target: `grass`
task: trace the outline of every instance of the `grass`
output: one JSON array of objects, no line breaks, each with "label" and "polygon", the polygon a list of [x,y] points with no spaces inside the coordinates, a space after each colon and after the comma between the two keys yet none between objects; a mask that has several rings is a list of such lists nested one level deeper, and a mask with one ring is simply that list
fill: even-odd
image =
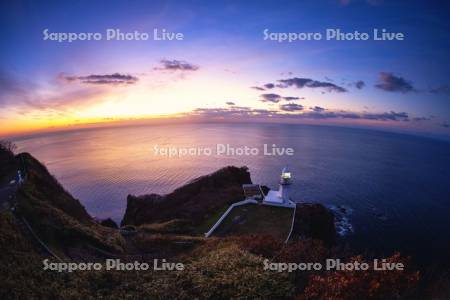
[{"label": "grass", "polygon": [[204,221],[201,225],[196,227],[195,229],[195,233],[201,235],[202,235],[210,230],[211,228],[228,208],[229,208],[229,205],[225,205],[220,209],[215,212]]},{"label": "grass", "polygon": [[192,230],[192,226],[188,220],[179,219],[176,219],[160,223],[144,224],[138,227],[147,233],[152,233],[173,234],[181,234],[190,233]]},{"label": "grass", "polygon": [[235,207],[216,230],[213,235],[219,236],[234,235],[261,234],[266,234],[271,235],[277,238],[286,239],[289,233],[292,221],[294,210],[290,208],[279,207],[264,205],[248,204],[236,207]]}]

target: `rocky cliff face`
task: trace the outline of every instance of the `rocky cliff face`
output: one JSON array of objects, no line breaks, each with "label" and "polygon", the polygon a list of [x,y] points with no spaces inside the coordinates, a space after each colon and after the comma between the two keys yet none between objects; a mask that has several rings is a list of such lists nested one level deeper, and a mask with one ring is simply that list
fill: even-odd
[{"label": "rocky cliff face", "polygon": [[141,196],[128,195],[127,200],[127,207],[126,212],[122,221],[122,225],[138,225],[146,223],[162,222],[174,219],[185,219],[190,221],[194,224],[198,224],[205,220],[212,213],[230,204],[244,199],[244,196],[241,185],[251,183],[250,174],[245,166],[240,168],[232,166],[228,166],[208,175],[198,178],[167,195],[163,196],[154,194]]},{"label": "rocky cliff face", "polygon": [[329,245],[335,241],[336,235],[336,231],[334,223],[334,214],[329,209],[318,203],[299,203],[297,206],[294,227],[291,237],[293,240],[301,238],[308,238],[321,240]]}]

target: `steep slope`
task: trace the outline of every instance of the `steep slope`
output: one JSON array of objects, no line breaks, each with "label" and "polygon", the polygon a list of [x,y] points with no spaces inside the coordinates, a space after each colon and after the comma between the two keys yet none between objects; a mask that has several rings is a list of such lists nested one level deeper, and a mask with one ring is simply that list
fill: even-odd
[{"label": "steep slope", "polygon": [[16,158],[21,164],[21,168],[25,169],[26,177],[26,181],[19,189],[17,193],[17,206],[16,211],[19,216],[24,218],[29,222],[40,238],[57,248],[64,253],[65,247],[81,247],[88,244],[112,251],[122,251],[124,240],[116,230],[102,226],[96,222],[86,211],[79,201],[71,196],[48,171],[44,165],[27,153],[21,153]]},{"label": "steep slope", "polygon": [[122,221],[122,225],[126,225],[130,224],[137,225],[147,223],[162,222],[174,219],[185,219],[190,221],[194,224],[198,224],[204,221],[212,213],[232,203],[242,200],[244,196],[241,185],[251,183],[250,173],[246,167],[240,167],[228,166],[217,171],[209,175],[203,176],[179,188],[167,195],[163,196],[155,194],[140,196],[135,196],[129,195],[127,198],[127,207],[126,212]]},{"label": "steep slope", "polygon": [[310,238],[320,240],[330,245],[335,241],[336,233],[336,229],[334,223],[334,215],[331,211],[321,204],[317,203],[298,203],[294,223],[293,231],[291,237],[292,240]]}]

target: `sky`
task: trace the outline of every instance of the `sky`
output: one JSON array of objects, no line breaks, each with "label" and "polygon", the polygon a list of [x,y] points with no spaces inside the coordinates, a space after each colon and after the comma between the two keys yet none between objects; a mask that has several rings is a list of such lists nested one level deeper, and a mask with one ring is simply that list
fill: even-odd
[{"label": "sky", "polygon": [[[0,137],[40,131],[137,120],[194,121],[242,121],[283,122],[373,127],[450,137],[450,5],[445,1],[344,0],[298,1],[17,1],[0,3],[2,48],[0,63]],[[107,40],[106,29],[116,29],[123,33],[149,33],[149,40]],[[326,31],[338,29],[349,36],[356,31],[369,34],[368,40],[326,40]],[[54,40],[62,33],[101,33],[101,39],[62,41]],[[373,40],[373,29],[403,34],[404,40]],[[321,33],[322,39],[281,41],[280,36],[291,33],[298,38],[298,33]],[[171,34],[183,34],[182,40],[154,40],[154,29],[160,34],[163,30]]]}]

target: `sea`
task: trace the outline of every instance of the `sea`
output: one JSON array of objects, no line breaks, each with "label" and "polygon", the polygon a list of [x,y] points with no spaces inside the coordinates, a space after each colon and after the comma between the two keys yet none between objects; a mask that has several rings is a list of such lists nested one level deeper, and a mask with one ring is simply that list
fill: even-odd
[{"label": "sea", "polygon": [[397,251],[415,256],[448,263],[450,250],[450,143],[430,138],[368,129],[288,124],[195,123],[197,124],[147,125],[83,129],[42,134],[14,139],[19,151],[29,152],[43,163],[68,191],[84,205],[90,214],[98,218],[110,217],[120,223],[126,208],[127,194],[139,195],[152,193],[166,194],[196,178],[229,165],[248,167],[253,182],[277,189],[282,168],[288,166],[292,174],[291,198],[297,202],[320,202],[335,212],[338,231],[344,242],[371,255],[391,254]]}]

